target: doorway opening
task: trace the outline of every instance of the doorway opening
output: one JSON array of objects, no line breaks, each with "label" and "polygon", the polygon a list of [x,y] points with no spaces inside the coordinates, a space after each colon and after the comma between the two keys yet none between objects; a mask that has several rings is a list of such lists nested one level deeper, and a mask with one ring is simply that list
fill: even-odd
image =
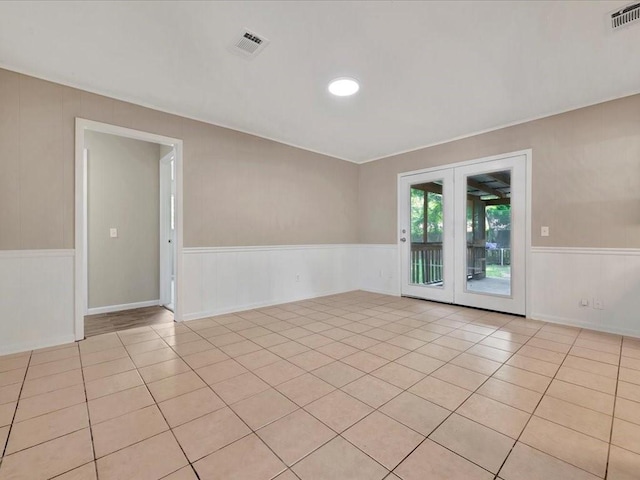
[{"label": "doorway opening", "polygon": [[75,329],[77,339],[108,332],[180,320],[180,279],[182,239],[181,204],[182,141],[176,139],[82,119],[76,119],[76,252]]}]

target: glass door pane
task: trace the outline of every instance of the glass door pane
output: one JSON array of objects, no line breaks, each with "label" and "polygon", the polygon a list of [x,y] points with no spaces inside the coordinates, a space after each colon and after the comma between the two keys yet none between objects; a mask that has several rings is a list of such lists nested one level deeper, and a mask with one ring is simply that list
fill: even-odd
[{"label": "glass door pane", "polygon": [[466,237],[467,244],[466,261],[466,290],[469,292],[509,296],[511,295],[511,266],[510,262],[511,242],[511,170],[499,171],[467,176],[466,187],[467,198]]},{"label": "glass door pane", "polygon": [[426,285],[440,287],[444,286],[443,255],[443,234],[444,230],[442,181],[413,185],[410,190],[411,202],[411,283],[417,285]]}]

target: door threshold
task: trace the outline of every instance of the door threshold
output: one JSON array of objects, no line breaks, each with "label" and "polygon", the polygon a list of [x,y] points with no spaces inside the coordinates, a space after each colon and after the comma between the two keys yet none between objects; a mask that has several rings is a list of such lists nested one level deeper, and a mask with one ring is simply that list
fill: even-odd
[{"label": "door threshold", "polygon": [[526,318],[526,315],[522,314],[518,314],[496,310],[484,308],[453,303],[441,301],[422,298],[408,295],[404,295],[400,294],[401,298],[408,298],[427,302],[453,306],[494,313],[498,313],[522,318]]}]

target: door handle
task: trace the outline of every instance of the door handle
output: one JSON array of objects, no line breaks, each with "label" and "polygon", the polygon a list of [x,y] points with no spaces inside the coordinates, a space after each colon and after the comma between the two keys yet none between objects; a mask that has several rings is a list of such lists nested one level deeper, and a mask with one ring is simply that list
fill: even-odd
[{"label": "door handle", "polygon": [[400,238],[400,241],[404,243],[405,242],[407,241],[405,237],[401,237],[403,238]]}]

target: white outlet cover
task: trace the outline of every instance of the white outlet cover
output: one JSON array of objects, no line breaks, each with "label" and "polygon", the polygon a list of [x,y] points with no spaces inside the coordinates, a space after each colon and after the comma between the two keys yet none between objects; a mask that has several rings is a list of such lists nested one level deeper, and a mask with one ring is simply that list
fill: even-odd
[{"label": "white outlet cover", "polygon": [[541,236],[544,237],[548,237],[549,235],[549,227],[547,226],[542,226],[541,229]]},{"label": "white outlet cover", "polygon": [[110,238],[117,238],[118,236],[118,232],[117,228],[110,228]]}]

